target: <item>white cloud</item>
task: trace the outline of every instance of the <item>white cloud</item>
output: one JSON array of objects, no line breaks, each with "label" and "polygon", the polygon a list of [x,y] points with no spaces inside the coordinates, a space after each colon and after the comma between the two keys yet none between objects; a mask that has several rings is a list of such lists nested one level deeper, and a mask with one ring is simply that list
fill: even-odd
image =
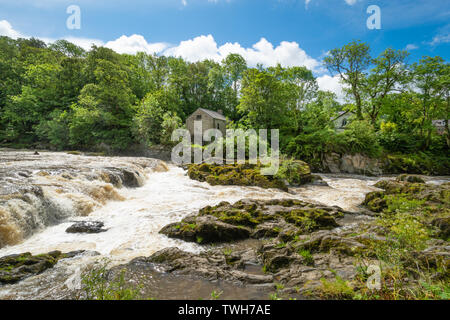
[{"label": "white cloud", "polygon": [[[90,50],[93,44],[94,45],[99,46],[103,46],[104,44],[105,43],[101,40],[97,39],[93,39],[76,37],[65,37],[64,39],[70,42],[75,44],[80,47],[81,47],[86,50]],[[51,42],[55,41],[53,40],[54,41],[49,41]]]},{"label": "white cloud", "polygon": [[443,43],[450,43],[450,34],[439,34],[434,37],[430,44],[433,46]]},{"label": "white cloud", "polygon": [[345,0],[346,3],[351,6],[352,5],[353,5],[359,0]]},{"label": "white cloud", "polygon": [[21,33],[13,29],[11,25],[8,21],[4,20],[1,20],[0,23],[0,36],[7,36],[14,39],[20,38],[25,36],[21,34]]},{"label": "white cloud", "polygon": [[178,57],[181,57],[191,62],[199,61],[201,60],[208,59],[217,60],[221,58],[218,55],[218,49],[217,44],[211,34],[207,36],[202,35],[186,41],[181,41],[179,45],[168,49],[163,53],[166,55]]},{"label": "white cloud", "polygon": [[[141,35],[134,34],[130,36],[123,35],[117,39],[105,43],[102,40],[76,37],[62,37],[65,39],[87,50],[89,50],[93,44],[97,46],[104,46],[110,48],[119,53],[123,53],[134,54],[138,52],[145,52],[151,54],[155,53],[169,56],[182,57],[188,61],[193,62],[209,59],[219,62],[231,53],[236,53],[242,55],[247,61],[250,66],[255,66],[259,64],[266,66],[274,66],[279,63],[285,67],[300,66],[304,66],[316,72],[322,73],[323,70],[319,61],[311,57],[295,42],[282,41],[277,47],[264,38],[262,38],[252,46],[248,48],[243,47],[238,43],[226,43],[219,46],[212,35],[202,35],[185,41],[181,41],[178,45],[169,46],[168,44],[157,42],[153,43],[149,42]],[[23,36],[12,28],[8,21],[4,20],[0,22],[0,34],[16,37]],[[40,38],[47,43],[53,42],[57,39],[51,38]]]},{"label": "white cloud", "polygon": [[419,48],[417,45],[413,44],[409,44],[405,47],[405,51],[406,50],[410,51],[415,50]]},{"label": "white cloud", "polygon": [[145,52],[149,54],[159,53],[168,47],[163,43],[148,43],[142,35],[132,34],[134,35],[128,36],[122,35],[121,37],[113,41],[110,41],[105,44],[105,47],[112,49],[117,52],[120,53],[134,54],[138,52]]},{"label": "white cloud", "polygon": [[[355,3],[359,1],[357,0],[344,0],[345,2],[346,3],[351,6],[355,4],[357,4]],[[312,0],[305,0],[305,5],[307,9],[308,5]]]},{"label": "white cloud", "polygon": [[181,1],[183,6],[187,6],[187,0],[183,0]]},{"label": "white cloud", "polygon": [[[97,39],[93,39],[76,37],[67,36],[62,38],[75,44],[81,47],[86,50],[89,50],[93,44],[100,46],[104,45],[103,41]],[[21,33],[13,28],[9,22],[5,20],[0,20],[0,36],[7,36],[14,39],[21,38],[29,38],[29,36]],[[43,37],[39,37],[39,39],[47,43],[52,43],[59,39]]]},{"label": "white cloud", "polygon": [[208,59],[216,61],[222,61],[229,53],[236,53],[242,55],[247,61],[250,66],[255,66],[259,64],[266,66],[274,66],[278,63],[285,67],[296,66],[304,66],[312,70],[317,71],[320,66],[320,62],[308,56],[304,50],[299,47],[298,43],[283,41],[278,46],[274,47],[272,43],[263,38],[250,48],[244,48],[238,43],[226,43],[221,46],[218,45],[212,35],[205,36],[203,35],[193,39],[181,42],[178,46],[172,47],[163,52],[166,55],[180,57],[192,62]]},{"label": "white cloud", "polygon": [[336,94],[338,101],[342,102],[344,99],[343,85],[340,83],[340,79],[338,75],[336,75],[332,77],[328,75],[324,75],[317,78],[317,82],[320,90],[325,91],[330,91]]}]

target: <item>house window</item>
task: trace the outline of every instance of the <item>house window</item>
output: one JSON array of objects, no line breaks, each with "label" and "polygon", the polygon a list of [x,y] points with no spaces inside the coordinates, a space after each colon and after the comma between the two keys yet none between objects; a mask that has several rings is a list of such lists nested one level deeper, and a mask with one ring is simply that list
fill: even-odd
[{"label": "house window", "polygon": [[221,124],[217,123],[217,129],[220,129],[220,125]]},{"label": "house window", "polygon": [[342,123],[341,127],[345,127],[347,124],[347,119],[343,119],[342,122]]},{"label": "house window", "polygon": [[202,116],[201,115],[197,115],[196,118],[196,120],[201,121],[202,120]]}]

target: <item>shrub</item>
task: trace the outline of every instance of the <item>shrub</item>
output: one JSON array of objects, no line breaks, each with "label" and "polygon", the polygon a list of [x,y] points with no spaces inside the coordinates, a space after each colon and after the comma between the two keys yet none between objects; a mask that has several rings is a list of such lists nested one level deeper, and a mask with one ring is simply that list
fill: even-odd
[{"label": "shrub", "polygon": [[124,278],[125,270],[122,270],[120,274],[112,280],[108,280],[109,271],[106,269],[107,265],[106,263],[98,267],[94,268],[84,275],[82,277],[83,292],[84,290],[86,300],[137,300],[141,299],[139,287],[137,289],[127,286]]}]

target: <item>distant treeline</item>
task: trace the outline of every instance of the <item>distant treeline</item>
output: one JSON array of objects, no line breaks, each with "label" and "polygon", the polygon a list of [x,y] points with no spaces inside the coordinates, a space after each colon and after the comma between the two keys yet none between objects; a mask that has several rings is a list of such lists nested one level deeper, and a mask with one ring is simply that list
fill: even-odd
[{"label": "distant treeline", "polygon": [[[439,135],[431,121],[450,118],[450,65],[439,57],[424,57],[417,63],[407,64],[408,52],[400,50],[387,49],[376,58],[371,57],[369,45],[356,41],[330,52],[323,63],[333,75],[338,75],[344,84],[348,103],[339,103],[334,93],[321,91],[312,72],[304,67],[249,67],[244,58],[237,54],[231,54],[220,63],[209,60],[192,63],[179,58],[150,55],[142,52],[135,55],[119,54],[108,48],[93,46],[89,52],[63,39],[49,45],[35,38],[13,40],[7,37],[0,37],[0,145],[19,147],[47,146],[59,150],[77,149],[92,150],[103,144],[116,151],[123,150],[134,144],[169,144],[172,129],[182,126],[186,118],[199,107],[222,111],[230,120],[230,127],[280,129],[282,152],[312,162],[326,152],[360,152],[375,156],[381,153],[424,153],[448,156],[450,140],[448,123]],[[343,133],[335,132],[333,119],[343,110],[350,110],[354,115]]]}]

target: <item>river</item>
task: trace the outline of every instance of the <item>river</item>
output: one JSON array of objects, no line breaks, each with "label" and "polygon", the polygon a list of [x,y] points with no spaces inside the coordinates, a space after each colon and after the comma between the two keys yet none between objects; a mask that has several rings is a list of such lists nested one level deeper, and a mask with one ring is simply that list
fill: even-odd
[{"label": "river", "polygon": [[[65,252],[80,250],[88,250],[85,254],[72,259],[61,260],[55,267],[41,274],[24,280],[16,284],[0,287],[0,299],[57,299],[69,297],[70,292],[80,287],[80,277],[83,270],[93,263],[107,258],[111,266],[129,262],[133,258],[150,255],[159,250],[170,247],[177,247],[185,251],[198,252],[204,249],[199,245],[171,239],[158,233],[161,228],[199,210],[203,207],[227,201],[232,203],[244,198],[262,199],[293,198],[332,205],[336,205],[348,211],[357,211],[366,193],[377,190],[373,185],[383,177],[374,178],[352,175],[320,175],[330,186],[319,186],[311,185],[291,189],[289,194],[278,190],[254,187],[214,186],[189,179],[184,169],[168,164],[158,163],[151,165],[143,165],[145,159],[89,157],[59,153],[44,153],[32,156],[25,152],[25,158],[14,152],[5,151],[0,154],[3,165],[3,180],[12,183],[13,172],[22,172],[28,168],[26,183],[43,185],[45,195],[65,208],[61,217],[49,223],[41,223],[27,236],[15,243],[7,245],[0,249],[0,257],[12,254],[26,252],[37,254],[58,250]],[[105,200],[88,198],[94,203],[91,210],[74,210],[74,198],[79,199],[83,194],[85,202],[90,192],[81,192],[91,185],[96,185],[100,188],[111,185],[104,181],[85,179],[86,175],[73,174],[86,171],[81,168],[89,168],[90,175],[100,168],[108,168],[120,165],[124,166],[132,167],[137,165],[143,180],[138,188],[117,187],[110,190]],[[102,221],[108,231],[96,234],[68,234],[65,230],[74,223],[80,221]],[[232,294],[231,298],[257,298],[253,294],[242,289],[240,295]],[[66,179],[61,178],[69,169],[76,178]],[[428,179],[433,183],[439,183],[441,179]],[[44,167],[49,174],[42,174]],[[176,281],[167,279],[166,283]],[[74,188],[75,184],[83,187]],[[199,282],[200,287],[206,284]],[[8,155],[8,162],[4,159]],[[7,183],[3,183],[4,190]]]}]

